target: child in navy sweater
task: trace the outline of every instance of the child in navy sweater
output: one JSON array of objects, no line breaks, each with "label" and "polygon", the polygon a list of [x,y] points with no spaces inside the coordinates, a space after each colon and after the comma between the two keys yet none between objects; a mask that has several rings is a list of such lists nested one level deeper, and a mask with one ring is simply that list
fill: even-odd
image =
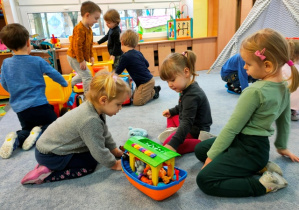
[{"label": "child in navy sweater", "polygon": [[140,106],[146,104],[149,100],[153,99],[157,99],[159,96],[159,92],[162,88],[159,86],[155,86],[155,81],[153,77],[148,68],[149,64],[142,54],[142,53],[134,49],[137,46],[139,37],[137,33],[130,29],[129,29],[121,34],[121,43],[123,54],[120,59],[120,63],[115,72],[118,74],[120,74],[126,69],[135,83],[136,84],[136,88],[133,95],[133,105]]}]

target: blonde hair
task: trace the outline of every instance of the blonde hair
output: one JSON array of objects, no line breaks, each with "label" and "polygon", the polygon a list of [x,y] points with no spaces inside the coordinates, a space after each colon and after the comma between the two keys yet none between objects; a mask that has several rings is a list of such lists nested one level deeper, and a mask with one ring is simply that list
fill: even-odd
[{"label": "blonde hair", "polygon": [[[273,65],[274,70],[271,73],[271,75],[274,75],[281,71],[281,67],[288,62],[291,58],[291,50],[285,38],[281,34],[274,30],[269,28],[264,29],[260,30],[255,33],[244,40],[241,45],[241,50],[244,50],[252,54],[252,58],[261,66],[265,61],[270,61]],[[294,64],[291,68],[292,74],[291,78],[291,82],[289,86],[290,91],[293,92],[298,88],[299,84],[299,74]],[[255,54],[256,51],[261,51],[265,49],[264,55],[266,59],[262,60],[257,56]]]},{"label": "blonde hair", "polygon": [[107,96],[109,102],[115,99],[124,94],[128,94],[129,95],[131,94],[131,90],[126,82],[116,74],[114,73],[110,73],[106,71],[102,70],[95,75],[92,80],[88,91],[86,94],[86,99],[92,103],[95,107],[99,105],[99,98],[102,96]]},{"label": "blonde hair", "polygon": [[288,42],[291,49],[291,56],[290,56],[292,61],[297,62],[299,61],[299,40],[293,39],[287,39]]},{"label": "blonde hair", "polygon": [[103,17],[105,21],[111,21],[111,22],[119,24],[120,22],[120,15],[117,10],[113,9],[109,9],[104,15],[104,17]]},{"label": "blonde hair", "polygon": [[80,11],[82,18],[86,13],[90,13],[91,14],[97,11],[101,13],[102,13],[102,11],[99,6],[95,3],[91,1],[86,1],[84,2],[83,2],[81,6]]},{"label": "blonde hair", "polygon": [[190,69],[190,75],[192,75],[192,83],[195,79],[195,76],[199,76],[196,73],[195,68],[196,56],[194,52],[193,54],[193,51],[188,50],[181,53],[173,53],[167,56],[163,62],[160,69],[159,70],[160,74],[160,78],[165,81],[165,80],[169,80],[173,79],[179,74],[183,74],[186,67]]},{"label": "blonde hair", "polygon": [[121,32],[120,38],[120,40],[123,44],[123,45],[134,48],[137,46],[139,39],[139,38],[138,34],[134,31],[130,29],[125,30],[122,34]]}]

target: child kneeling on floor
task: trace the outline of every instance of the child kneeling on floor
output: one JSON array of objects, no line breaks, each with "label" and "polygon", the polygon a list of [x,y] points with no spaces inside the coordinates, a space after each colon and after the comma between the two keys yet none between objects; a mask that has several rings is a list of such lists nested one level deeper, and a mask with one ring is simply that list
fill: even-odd
[{"label": "child kneeling on floor", "polygon": [[123,102],[130,97],[131,91],[129,87],[125,81],[113,73],[102,72],[96,75],[92,80],[90,84],[90,88],[86,96],[86,101],[78,107],[68,112],[51,124],[45,132],[41,136],[36,145],[35,155],[38,165],[24,177],[21,182],[23,184],[39,184],[46,182],[77,178],[92,173],[95,169],[98,163],[114,170],[121,170],[121,161],[115,159],[122,156],[123,152],[117,148],[115,143],[110,133],[106,124],[106,119],[105,115],[112,116],[117,114],[122,107]]},{"label": "child kneeling on floor", "polygon": [[181,154],[193,152],[195,147],[201,141],[198,139],[200,132],[209,132],[212,121],[211,112],[209,102],[204,91],[199,86],[194,77],[197,76],[195,69],[196,55],[191,51],[187,50],[182,53],[174,53],[169,55],[163,62],[161,66],[160,75],[161,79],[167,82],[169,87],[180,94],[178,105],[170,109],[163,111],[162,115],[167,117],[167,129],[162,133],[158,137],[161,142],[166,147]]},{"label": "child kneeling on floor", "polygon": [[[209,195],[225,197],[236,197],[259,196],[263,195],[269,192],[274,192],[287,186],[287,182],[282,176],[282,172],[279,166],[269,160],[270,143],[268,137],[274,134],[273,122],[275,122],[277,133],[274,145],[277,151],[280,155],[289,157],[293,161],[299,162],[299,158],[289,150],[287,146],[290,129],[290,93],[296,90],[299,85],[299,77],[298,72],[290,58],[290,52],[288,44],[283,36],[277,32],[269,28],[260,30],[247,38],[242,42],[240,51],[241,55],[245,62],[245,68],[248,75],[258,80],[243,91],[239,99],[235,109],[228,122],[222,130],[218,137],[209,139],[197,144],[195,151],[195,155],[200,161],[205,162],[197,177],[197,183],[200,189],[205,193]],[[282,75],[282,66],[286,63],[291,66],[292,76],[290,90]],[[265,170],[262,176],[258,179],[256,175]]]},{"label": "child kneeling on floor", "polygon": [[54,121],[58,118],[57,117],[52,106],[49,104],[45,94],[45,89],[46,87],[43,75],[46,74],[56,82],[65,87],[68,85],[62,75],[41,57],[30,55],[31,49],[29,33],[25,27],[16,23],[6,25],[0,32],[0,38],[7,47],[13,51],[14,55],[12,57],[4,59],[1,69],[2,70],[1,83],[3,87],[10,95],[9,103],[14,112],[16,112],[22,128],[23,129],[16,132],[11,132],[7,135],[3,144],[0,149],[0,156],[3,158],[9,158],[17,147],[21,147],[25,150],[29,150],[35,143],[40,134]]},{"label": "child kneeling on floor", "polygon": [[152,99],[157,99],[159,96],[159,92],[162,88],[159,86],[155,86],[155,81],[151,73],[148,68],[149,64],[147,60],[144,57],[141,52],[134,49],[137,46],[139,38],[138,34],[134,30],[128,29],[122,33],[120,38],[121,44],[121,48],[124,54],[120,58],[119,64],[115,71],[118,74],[120,74],[126,69],[136,85],[136,88],[133,94],[133,104],[136,106],[141,106],[145,104]]},{"label": "child kneeling on floor", "polygon": [[241,53],[237,53],[237,54],[228,59],[222,67],[221,70],[221,77],[223,81],[227,82],[228,83],[224,86],[227,88],[227,92],[229,93],[236,94],[241,94],[242,91],[247,87],[248,87],[249,83],[253,83],[257,80],[252,78],[252,77],[247,75],[246,71],[244,68],[245,63],[240,54]]}]

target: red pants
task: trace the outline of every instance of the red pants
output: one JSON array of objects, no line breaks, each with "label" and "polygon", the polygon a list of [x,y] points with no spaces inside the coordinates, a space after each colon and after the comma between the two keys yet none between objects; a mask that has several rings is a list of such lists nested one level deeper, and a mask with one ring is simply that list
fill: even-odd
[{"label": "red pants", "polygon": [[[201,142],[200,140],[196,138],[196,139],[189,133],[188,133],[183,143],[183,144],[180,145],[177,150],[177,153],[182,154],[180,155],[187,153],[194,152],[194,149],[197,144]],[[167,119],[167,128],[170,127],[179,127],[179,115],[175,115],[168,118]],[[164,141],[163,146],[169,143],[176,131],[175,131]]]}]

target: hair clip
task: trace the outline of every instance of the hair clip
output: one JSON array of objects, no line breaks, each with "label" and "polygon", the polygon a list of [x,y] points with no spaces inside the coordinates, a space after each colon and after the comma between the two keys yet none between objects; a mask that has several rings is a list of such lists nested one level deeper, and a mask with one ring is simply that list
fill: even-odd
[{"label": "hair clip", "polygon": [[266,57],[264,54],[265,50],[265,47],[264,49],[260,51],[258,49],[255,53],[255,55],[259,57],[260,57],[261,61],[262,61],[267,58]]},{"label": "hair clip", "polygon": [[286,63],[290,66],[293,66],[294,64],[292,60],[290,60]]},{"label": "hair clip", "polygon": [[113,78],[116,83],[118,76],[117,75],[113,75]]},{"label": "hair clip", "polygon": [[186,54],[185,50],[183,53],[182,51],[182,55],[185,56]]}]

